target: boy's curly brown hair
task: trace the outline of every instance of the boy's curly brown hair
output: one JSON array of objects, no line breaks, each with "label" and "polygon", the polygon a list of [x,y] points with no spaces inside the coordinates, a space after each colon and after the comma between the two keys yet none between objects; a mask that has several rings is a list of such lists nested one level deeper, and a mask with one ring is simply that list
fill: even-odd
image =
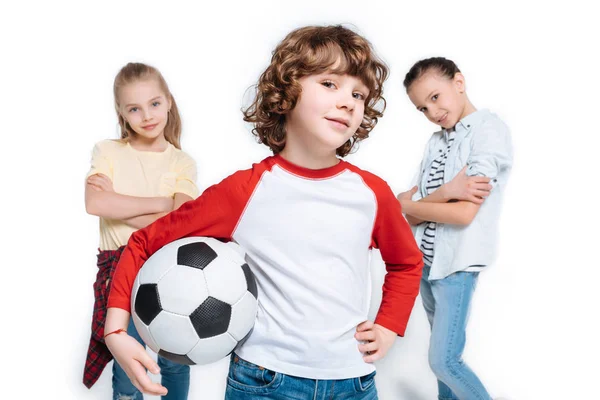
[{"label": "boy's curly brown hair", "polygon": [[260,142],[266,145],[276,154],[282,151],[286,142],[285,127],[286,115],[294,108],[301,92],[300,77],[327,72],[350,75],[358,78],[369,88],[369,93],[365,100],[365,107],[363,120],[353,137],[335,151],[338,156],[343,157],[350,153],[356,143],[367,138],[385,109],[386,105],[383,95],[383,83],[388,75],[388,68],[378,57],[367,40],[347,27],[337,26],[308,26],[293,31],[275,48],[270,64],[260,77],[256,87],[256,95],[251,105],[243,111],[245,121],[254,124],[252,132]]}]

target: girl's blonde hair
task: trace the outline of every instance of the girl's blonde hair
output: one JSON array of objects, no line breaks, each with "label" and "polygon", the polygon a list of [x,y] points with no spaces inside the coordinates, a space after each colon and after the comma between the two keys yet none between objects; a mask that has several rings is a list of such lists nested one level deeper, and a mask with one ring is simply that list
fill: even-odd
[{"label": "girl's blonde hair", "polygon": [[115,106],[121,131],[121,140],[127,143],[135,133],[120,112],[120,106],[119,97],[120,89],[126,85],[142,80],[156,79],[161,89],[165,94],[168,100],[171,104],[168,114],[168,120],[164,130],[165,139],[175,147],[181,149],[180,143],[181,129],[181,120],[175,100],[169,89],[167,84],[161,73],[154,67],[141,63],[127,63],[119,72],[115,78],[113,89],[115,102]]}]

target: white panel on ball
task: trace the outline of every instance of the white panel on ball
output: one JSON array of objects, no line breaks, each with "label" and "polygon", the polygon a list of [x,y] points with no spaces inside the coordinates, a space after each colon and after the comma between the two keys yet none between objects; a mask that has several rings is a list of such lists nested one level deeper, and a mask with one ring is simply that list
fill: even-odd
[{"label": "white panel on ball", "polygon": [[131,296],[131,300],[130,305],[132,315],[134,312],[134,308],[135,302],[140,285],[140,278],[141,274],[139,273],[138,273],[132,287]]},{"label": "white panel on ball", "polygon": [[[138,274],[140,277],[140,284],[153,283],[157,283],[167,271],[175,265],[176,265],[178,247],[170,244],[161,248],[146,261]],[[152,263],[151,267],[143,268],[147,263]]]},{"label": "white panel on ball", "polygon": [[237,341],[227,333],[223,333],[223,334],[209,338],[200,340],[196,346],[188,353],[188,357],[197,364],[206,364],[218,361],[223,358],[233,350],[237,344]]},{"label": "white panel on ball", "polygon": [[247,292],[247,285],[245,276],[242,271],[240,264],[232,262],[226,258],[221,258],[219,253],[219,258],[204,269],[204,274],[208,289],[208,295],[231,305],[239,301],[245,292]]},{"label": "white panel on ball", "polygon": [[229,333],[238,341],[242,340],[254,325],[258,307],[258,302],[250,292],[246,291],[245,295],[237,303],[232,306],[232,310],[231,321],[228,330]]},{"label": "white panel on ball", "polygon": [[140,336],[146,345],[151,348],[154,352],[158,352],[160,349],[154,340],[151,333],[148,328],[135,313],[132,313],[132,318],[137,331]]},{"label": "white panel on ball", "polygon": [[245,252],[238,244],[234,242],[230,242],[224,243],[219,242],[219,248],[215,247],[220,256],[228,259],[237,263],[240,260],[244,260],[245,256]]},{"label": "white panel on ball", "polygon": [[191,323],[189,317],[174,314],[163,310],[158,315],[150,324],[149,329],[151,334],[160,345],[161,349],[169,352],[182,355],[186,354],[197,344],[199,339],[197,334]]},{"label": "white panel on ball", "polygon": [[189,315],[201,304],[205,301],[208,296],[208,292],[203,271],[199,269],[185,266],[176,265],[172,268],[162,277],[158,283],[158,291],[162,309],[178,314],[185,315]]}]

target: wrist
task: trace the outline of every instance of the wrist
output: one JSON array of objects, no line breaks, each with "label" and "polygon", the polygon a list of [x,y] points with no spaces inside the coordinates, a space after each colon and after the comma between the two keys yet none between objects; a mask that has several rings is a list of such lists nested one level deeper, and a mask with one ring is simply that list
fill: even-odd
[{"label": "wrist", "polygon": [[441,196],[442,200],[447,201],[451,199],[451,197],[449,194],[447,183],[445,184],[444,184],[437,189],[437,193],[438,191],[440,196]]},{"label": "wrist", "polygon": [[170,197],[163,197],[161,198],[162,202],[162,207],[161,212],[167,213],[171,211],[172,211],[173,205],[173,199]]},{"label": "wrist", "polygon": [[410,199],[406,199],[401,202],[401,206],[402,210],[405,214],[410,214],[410,210],[412,209],[412,204],[416,203]]}]

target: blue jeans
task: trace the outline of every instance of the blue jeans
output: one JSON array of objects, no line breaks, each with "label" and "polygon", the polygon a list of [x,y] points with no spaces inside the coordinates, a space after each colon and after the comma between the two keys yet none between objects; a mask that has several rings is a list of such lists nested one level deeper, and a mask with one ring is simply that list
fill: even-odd
[{"label": "blue jeans", "polygon": [[[165,400],[186,400],[188,396],[190,377],[190,369],[188,365],[177,364],[158,355],[157,361],[161,372],[161,384],[167,388],[168,394],[161,398]],[[132,384],[125,372],[116,361],[113,364],[113,376],[112,380],[113,392],[113,400],[142,400],[144,395]],[[134,325],[132,318],[130,320],[127,333],[134,338],[141,344],[145,346]]]},{"label": "blue jeans", "polygon": [[378,400],[377,392],[374,380],[375,372],[361,377],[336,380],[319,380],[296,377],[272,371],[244,360],[232,353],[227,383],[225,400],[254,400],[263,399],[286,400],[327,400],[331,399],[340,400],[350,399],[363,400]]},{"label": "blue jeans", "polygon": [[438,400],[456,399],[465,400],[491,400],[490,396],[479,379],[462,359],[466,338],[466,328],[471,300],[473,295],[478,277],[479,272],[456,272],[443,279],[428,281],[430,267],[425,266],[421,281],[421,295],[423,303],[431,328],[431,334],[429,352],[429,364],[438,380]]}]

